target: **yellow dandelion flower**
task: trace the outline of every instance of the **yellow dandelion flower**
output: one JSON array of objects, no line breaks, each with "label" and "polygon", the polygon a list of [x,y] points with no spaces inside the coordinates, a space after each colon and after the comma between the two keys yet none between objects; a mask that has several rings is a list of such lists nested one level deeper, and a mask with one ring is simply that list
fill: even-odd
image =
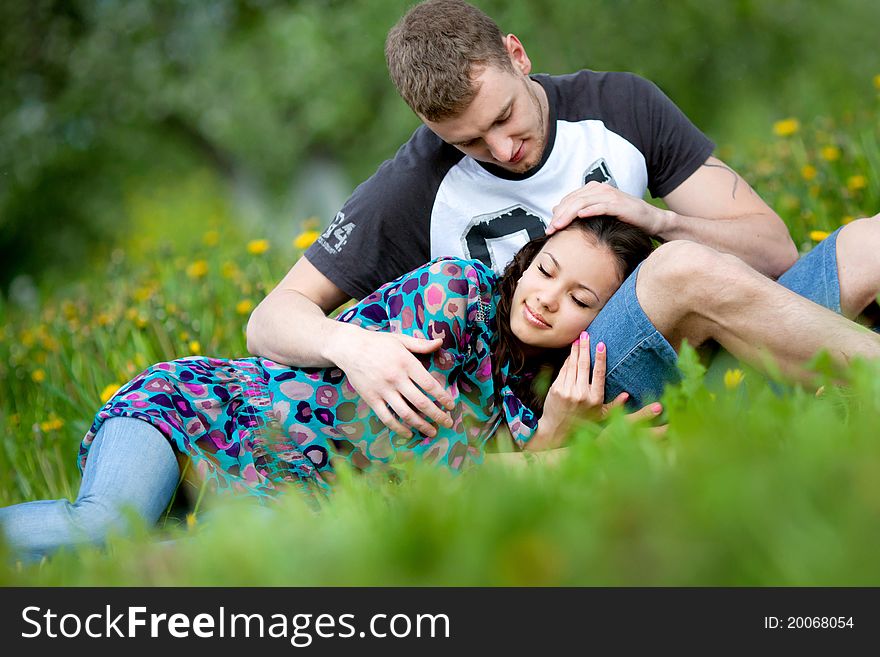
[{"label": "yellow dandelion flower", "polygon": [[816,242],[820,242],[825,239],[829,236],[829,232],[820,230],[814,230],[809,232],[809,236],[811,240]]},{"label": "yellow dandelion flower", "polygon": [[188,529],[194,528],[197,524],[197,519],[195,513],[188,513],[186,516],[186,525]]},{"label": "yellow dandelion flower", "polygon": [[876,89],[880,90],[880,74],[876,75],[875,75],[873,79],[873,83]]},{"label": "yellow dandelion flower", "polygon": [[58,351],[60,344],[54,337],[46,335],[47,336],[42,337],[41,340],[43,347],[49,351],[54,352]]},{"label": "yellow dandelion flower", "polygon": [[190,334],[186,331],[181,331],[179,335],[180,340],[185,342],[189,340],[190,338]]},{"label": "yellow dandelion flower", "polygon": [[820,152],[821,158],[826,161],[831,162],[838,160],[840,158],[841,152],[839,148],[833,145],[829,145],[822,148]]},{"label": "yellow dandelion flower", "polygon": [[843,225],[845,225],[851,223],[854,219],[855,218],[849,215],[847,215],[842,218],[841,223]]},{"label": "yellow dandelion flower", "polygon": [[785,194],[781,200],[781,205],[787,210],[792,211],[798,209],[800,205],[800,199],[793,195],[789,194]]},{"label": "yellow dandelion flower", "polygon": [[31,377],[33,381],[37,383],[41,383],[45,381],[46,377],[45,371],[41,367],[32,372]]},{"label": "yellow dandelion flower", "polygon": [[724,385],[728,390],[732,390],[738,387],[742,382],[745,377],[744,372],[740,369],[730,369],[725,372],[724,377]]},{"label": "yellow dandelion flower", "polygon": [[21,344],[27,348],[32,347],[35,343],[35,336],[30,330],[26,330],[21,333],[20,340]]},{"label": "yellow dandelion flower", "polygon": [[201,355],[201,346],[199,341],[194,340],[189,342],[189,348],[190,352],[194,355]]},{"label": "yellow dandelion flower", "polygon": [[236,306],[236,312],[240,315],[247,315],[253,310],[254,306],[253,302],[249,299],[242,299]]},{"label": "yellow dandelion flower", "polygon": [[128,308],[125,313],[125,316],[128,321],[133,321],[138,317],[138,313],[136,309],[132,308]]},{"label": "yellow dandelion flower", "polygon": [[261,255],[268,251],[270,244],[268,240],[264,239],[251,240],[247,245],[247,250],[249,254],[256,255]]},{"label": "yellow dandelion flower", "polygon": [[224,278],[229,279],[235,278],[239,272],[237,265],[234,262],[228,261],[224,262],[221,268],[221,274]]},{"label": "yellow dandelion flower", "polygon": [[62,311],[64,315],[68,320],[72,320],[77,318],[77,309],[74,303],[70,301],[64,301],[62,305]]},{"label": "yellow dandelion flower", "polygon": [[60,429],[64,426],[64,421],[56,417],[50,417],[50,419],[39,424],[40,429],[43,433],[47,433],[52,431],[56,431]]},{"label": "yellow dandelion flower", "polygon": [[117,383],[114,382],[104,387],[100,393],[100,399],[102,404],[106,404],[113,396],[117,392],[121,386]]},{"label": "yellow dandelion flower", "polygon": [[293,242],[294,247],[301,250],[305,250],[317,239],[320,234],[318,231],[312,230],[307,230],[298,235]]},{"label": "yellow dandelion flower", "polygon": [[210,230],[203,234],[202,240],[205,245],[209,247],[214,247],[219,243],[220,235],[217,230]]},{"label": "yellow dandelion flower", "polygon": [[195,279],[204,277],[208,272],[208,263],[204,260],[196,260],[187,266],[186,272],[189,277]]},{"label": "yellow dandelion flower", "polygon": [[107,325],[111,323],[112,319],[110,315],[105,312],[100,312],[96,317],[96,321],[98,325],[102,327]]},{"label": "yellow dandelion flower", "polygon": [[141,302],[145,301],[151,297],[153,293],[152,286],[146,285],[138,288],[133,292],[133,297],[136,301]]},{"label": "yellow dandelion flower", "polygon": [[864,189],[867,185],[867,180],[864,175],[858,174],[860,175],[854,175],[849,177],[847,181],[847,188],[851,191],[856,191]]},{"label": "yellow dandelion flower", "polygon": [[137,328],[142,329],[146,327],[148,323],[148,320],[144,317],[142,315],[138,315],[135,321],[135,324]]},{"label": "yellow dandelion flower", "polygon": [[800,124],[797,118],[788,118],[783,120],[778,121],[773,124],[773,131],[776,136],[783,137],[791,136],[797,133],[800,128]]},{"label": "yellow dandelion flower", "polygon": [[801,174],[804,179],[808,181],[813,180],[817,174],[817,169],[813,166],[808,164],[801,167]]}]

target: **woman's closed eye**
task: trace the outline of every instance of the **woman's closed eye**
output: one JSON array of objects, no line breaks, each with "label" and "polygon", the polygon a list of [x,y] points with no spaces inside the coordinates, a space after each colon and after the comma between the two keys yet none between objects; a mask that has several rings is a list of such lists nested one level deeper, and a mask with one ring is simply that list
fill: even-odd
[{"label": "woman's closed eye", "polygon": [[589,308],[590,306],[588,303],[584,302],[577,298],[573,296],[571,298],[574,303],[578,306],[582,308]]}]

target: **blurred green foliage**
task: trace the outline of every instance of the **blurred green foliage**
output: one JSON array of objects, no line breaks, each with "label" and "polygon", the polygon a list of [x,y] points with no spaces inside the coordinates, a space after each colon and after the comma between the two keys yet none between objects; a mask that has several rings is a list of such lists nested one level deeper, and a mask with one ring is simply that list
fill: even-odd
[{"label": "blurred green foliage", "polygon": [[[218,181],[205,183],[238,211],[247,203],[272,228],[301,218],[293,182],[320,157],[340,164],[352,183],[369,175],[381,159],[391,156],[418,123],[387,79],[382,51],[385,33],[410,3],[403,0],[377,2],[329,0],[244,0],[117,2],[36,0],[0,4],[0,289],[17,273],[38,273],[49,266],[65,277],[82,266],[87,253],[104,252],[135,229],[125,199],[148,196],[171,181],[207,173]],[[863,0],[814,1],[698,0],[664,3],[653,0],[582,1],[572,0],[506,2],[491,0],[476,3],[525,43],[536,72],[564,73],[581,68],[636,71],[656,82],[718,143],[766,136],[772,121],[792,114],[805,119],[872,103],[871,78],[880,71],[874,26],[880,24],[880,4]]]}]

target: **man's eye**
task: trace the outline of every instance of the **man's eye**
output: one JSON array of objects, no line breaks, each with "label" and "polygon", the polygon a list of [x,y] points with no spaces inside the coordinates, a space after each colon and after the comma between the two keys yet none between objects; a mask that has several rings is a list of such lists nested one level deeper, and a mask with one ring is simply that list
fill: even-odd
[{"label": "man's eye", "polygon": [[467,148],[472,147],[476,145],[477,141],[478,140],[474,139],[459,144],[460,147]]}]

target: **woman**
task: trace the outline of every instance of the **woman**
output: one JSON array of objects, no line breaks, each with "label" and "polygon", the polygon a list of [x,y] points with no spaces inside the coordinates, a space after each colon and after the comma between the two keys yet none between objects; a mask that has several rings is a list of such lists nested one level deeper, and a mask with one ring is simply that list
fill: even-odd
[{"label": "woman", "polygon": [[[228,360],[196,357],[154,365],[121,388],[97,415],[80,448],[81,487],[77,500],[37,501],[0,509],[0,524],[10,545],[25,558],[36,559],[60,547],[103,540],[109,530],[124,527],[123,508],[133,508],[147,523],[155,523],[171,499],[181,477],[180,456],[186,473],[214,489],[271,498],[283,483],[293,483],[306,491],[325,490],[334,478],[334,466],[343,460],[360,470],[386,466],[393,461],[417,456],[455,470],[482,458],[483,447],[504,418],[520,449],[543,450],[561,446],[567,423],[577,410],[599,416],[610,406],[624,402],[625,394],[604,405],[604,345],[598,344],[594,375],[590,382],[589,339],[584,330],[624,280],[651,251],[651,240],[640,230],[608,216],[574,223],[564,231],[529,242],[516,256],[500,279],[478,261],[439,258],[385,285],[337,317],[366,328],[442,340],[442,348],[424,357],[426,369],[455,396],[451,423],[414,436],[392,433],[359,397],[338,368],[295,368],[260,358]],[[533,390],[535,375],[544,367],[551,368],[553,382],[544,400]]]}]

